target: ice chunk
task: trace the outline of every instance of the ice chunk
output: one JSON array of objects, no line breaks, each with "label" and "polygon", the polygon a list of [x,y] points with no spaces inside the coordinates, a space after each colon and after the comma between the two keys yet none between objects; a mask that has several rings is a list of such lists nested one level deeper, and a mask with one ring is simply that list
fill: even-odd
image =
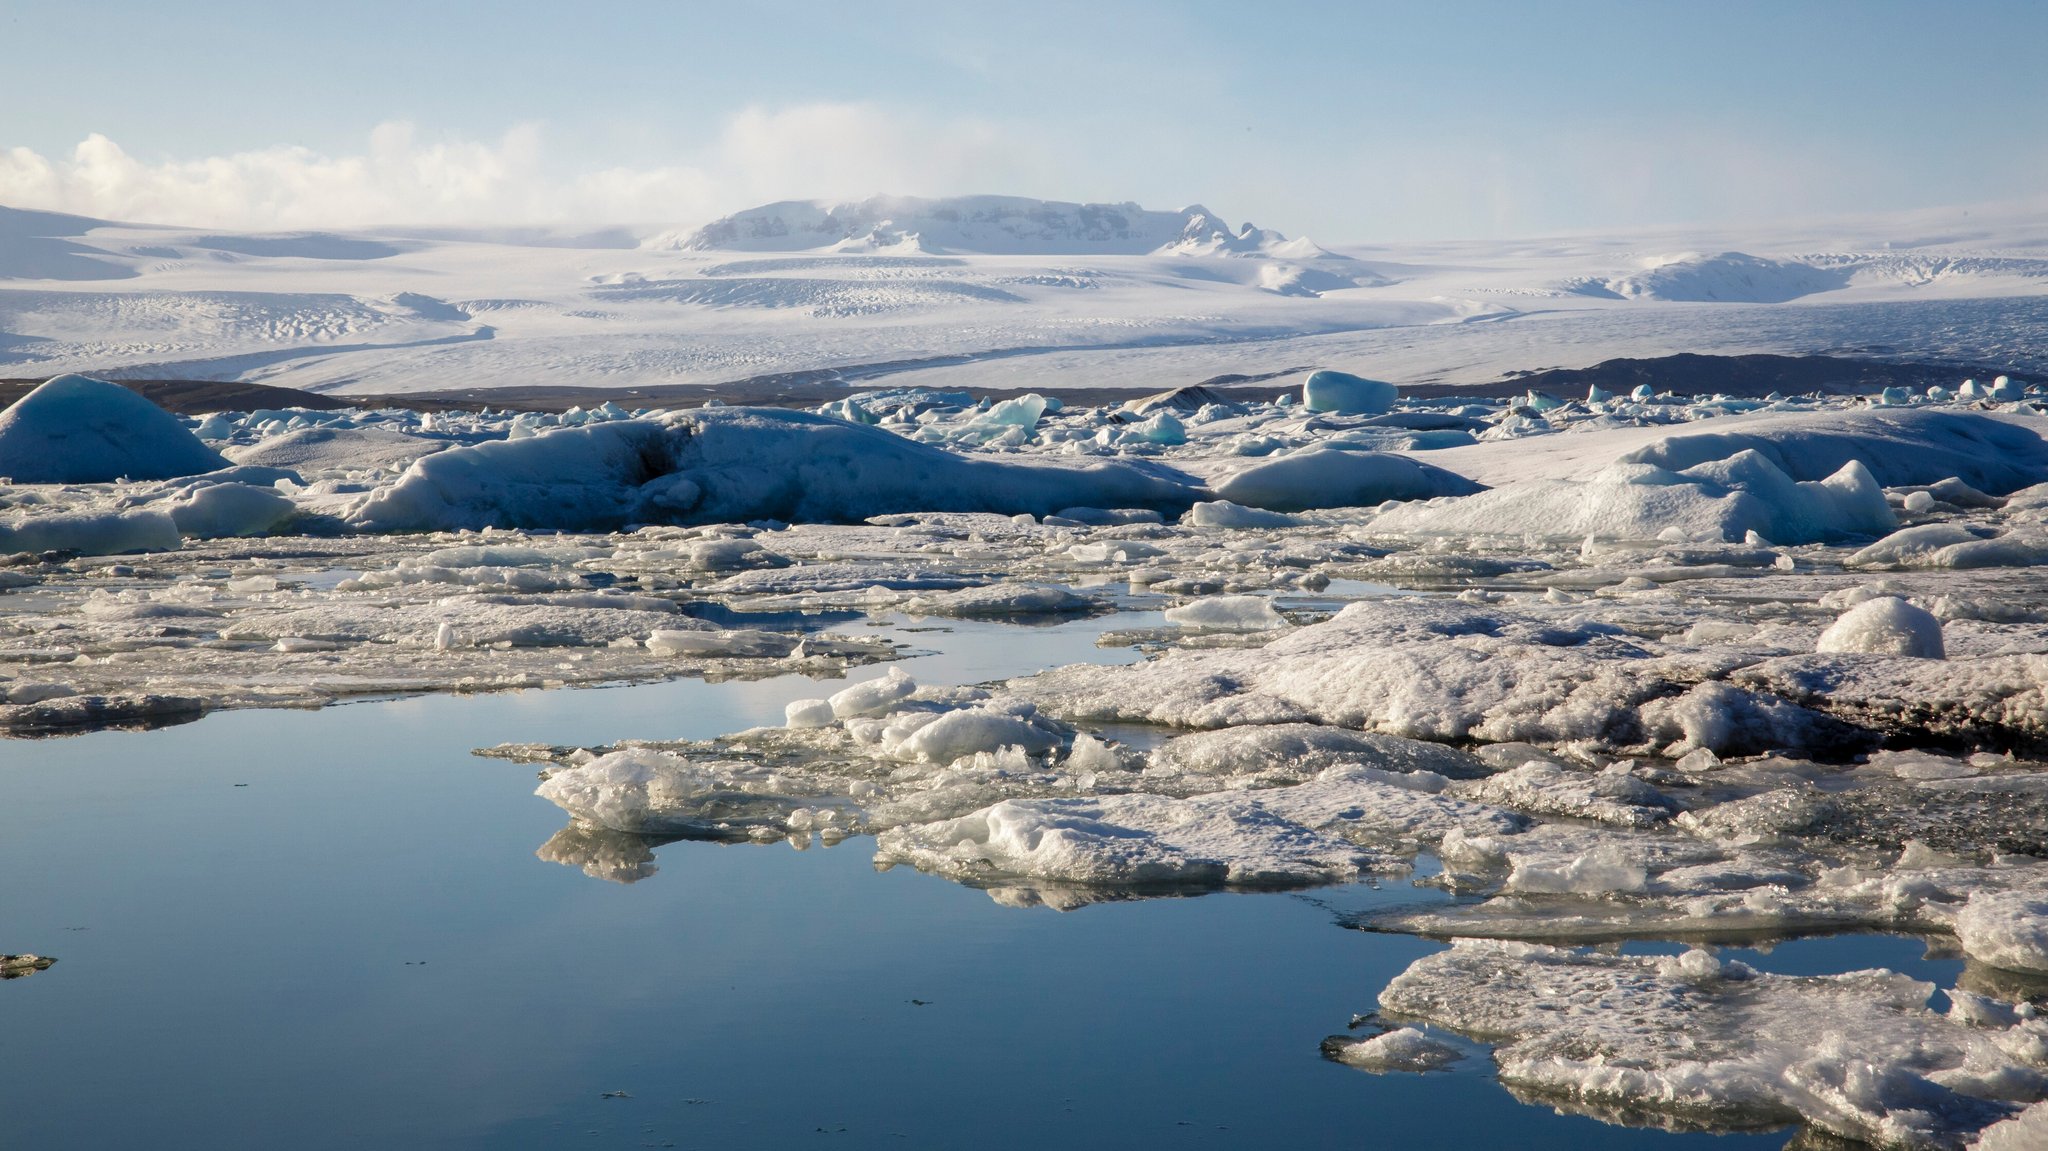
[{"label": "ice chunk", "polygon": [[1221,499],[1244,506],[1284,512],[1343,507],[1373,507],[1390,500],[1415,500],[1466,495],[1482,490],[1478,484],[1446,470],[1399,455],[1320,448],[1300,451],[1262,461],[1235,472],[1214,486]]},{"label": "ice chunk", "polygon": [[798,642],[798,637],[781,633],[747,629],[727,630],[678,630],[660,629],[653,632],[645,642],[646,648],[655,655],[666,657],[782,658],[791,654]]},{"label": "ice chunk", "polygon": [[996,425],[1014,425],[1029,430],[1034,429],[1048,408],[1047,398],[1035,393],[1028,393],[1024,395],[996,402],[978,417],[977,423]]},{"label": "ice chunk", "polygon": [[699,764],[670,753],[641,749],[628,749],[602,755],[586,763],[552,772],[536,789],[536,794],[554,803],[578,819],[617,831],[641,834],[719,834],[750,827],[786,828],[789,814],[818,802],[813,798],[784,795],[774,790],[774,777],[760,769]]},{"label": "ice chunk", "polygon": [[1679,745],[1666,749],[1674,754],[1702,749],[1717,753],[1792,748],[1857,747],[1868,738],[1840,728],[1801,706],[1724,682],[1711,682],[1688,687],[1682,694],[1646,702],[1638,713],[1645,734],[1662,743]]},{"label": "ice chunk", "polygon": [[751,539],[721,538],[690,541],[682,550],[691,567],[706,571],[721,572],[754,568],[787,566],[788,561]]},{"label": "ice chunk", "polygon": [[987,617],[1010,618],[1033,616],[1077,614],[1098,610],[1102,605],[1096,600],[1059,587],[1001,583],[979,587],[922,594],[905,601],[904,610],[911,615],[965,618]]},{"label": "ice chunk", "polygon": [[272,650],[285,654],[334,651],[339,649],[341,645],[336,641],[309,637],[285,636],[276,640]]},{"label": "ice chunk", "polygon": [[571,529],[613,528],[627,523],[854,522],[885,514],[920,510],[1043,514],[1074,505],[1180,510],[1199,492],[1188,479],[1122,462],[1014,461],[976,458],[903,439],[890,432],[806,413],[770,409],[714,408],[670,413],[660,419],[624,420],[557,430],[527,439],[493,441],[436,453],[416,461],[398,480],[375,491],[350,517],[357,527],[381,531],[520,526]]},{"label": "ice chunk", "polygon": [[297,505],[273,488],[259,487],[241,483],[222,483],[194,488],[185,497],[171,502],[169,512],[180,533],[188,537],[211,538],[263,535],[280,528],[297,514]]},{"label": "ice chunk", "polygon": [[[1641,738],[1646,720],[1669,728],[1666,742],[1682,734],[1665,701],[1698,681],[1698,666],[1667,661],[1597,625],[1568,627],[1490,606],[1406,596],[1355,601],[1327,622],[1292,629],[1256,651],[1175,651],[1134,667],[1060,667],[1009,686],[1065,720],[1129,720],[1203,729],[1249,724],[1317,722],[1445,742]],[[1793,746],[1814,747],[1863,737],[1788,701],[1709,684],[1722,690],[1712,698],[1698,697],[1697,731],[1718,753]]]},{"label": "ice chunk", "polygon": [[1790,418],[1747,421],[1740,431],[1689,431],[1623,454],[1622,462],[1652,464],[1675,472],[1753,450],[1796,480],[1818,480],[1855,461],[1864,465],[1884,486],[1926,485],[1954,477],[1981,491],[2004,493],[2048,479],[2048,445],[2033,426],[1979,413],[1919,408],[1813,413]]},{"label": "ice chunk", "polygon": [[1365,1039],[1342,1037],[1325,1042],[1325,1051],[1336,1060],[1374,1073],[1397,1072],[1423,1072],[1441,1069],[1466,1057],[1462,1049],[1430,1036],[1418,1028],[1402,1027]]},{"label": "ice chunk", "polygon": [[1340,764],[1362,764],[1394,772],[1428,772],[1452,778],[1478,778],[1487,774],[1487,769],[1469,753],[1439,744],[1384,734],[1311,724],[1296,723],[1272,725],[1247,725],[1178,736],[1153,751],[1150,758],[1154,769],[1224,776],[1287,772],[1306,776]]},{"label": "ice chunk", "polygon": [[1645,463],[1618,463],[1585,480],[1530,479],[1454,500],[1406,504],[1372,520],[1373,530],[1413,535],[1462,535],[1649,540],[1674,529],[1688,539],[1744,540],[1750,533],[1783,544],[1888,533],[1897,521],[1869,472],[1853,460],[1822,481],[1796,481],[1753,450],[1677,472]]},{"label": "ice chunk", "polygon": [[1647,827],[1669,820],[1677,805],[1656,788],[1625,771],[1611,770],[1596,772],[1570,771],[1545,761],[1531,761],[1511,770],[1483,780],[1458,784],[1454,790],[1460,797],[1495,804],[1534,814],[1567,816],[1630,827]]},{"label": "ice chunk", "polygon": [[1166,609],[1164,616],[1168,623],[1190,628],[1251,631],[1279,629],[1289,626],[1288,621],[1272,605],[1269,598],[1251,595],[1208,597]]},{"label": "ice chunk", "polygon": [[1901,598],[1885,597],[1866,601],[1852,608],[1820,635],[1816,650],[1823,653],[1848,652],[1896,655],[1930,659],[1945,659],[1945,650],[1941,623],[1933,615]]},{"label": "ice chunk", "polygon": [[838,718],[830,700],[805,699],[791,702],[785,708],[786,726],[793,728],[812,728],[828,726]]},{"label": "ice chunk", "polygon": [[1121,759],[1107,743],[1086,733],[1078,733],[1073,740],[1068,754],[1062,765],[1063,770],[1076,776],[1124,770],[1124,765]]},{"label": "ice chunk", "polygon": [[73,694],[32,703],[0,705],[0,728],[21,732],[40,732],[141,722],[155,724],[187,721],[198,718],[206,708],[206,701],[199,698],[145,693],[102,695]]},{"label": "ice chunk", "polygon": [[1298,525],[1301,521],[1294,517],[1277,512],[1248,507],[1224,500],[1196,502],[1192,505],[1184,522],[1195,527],[1229,529],[1264,529],[1281,528]]},{"label": "ice chunk", "polygon": [[1976,960],[2004,969],[2048,976],[2048,891],[2019,891],[1974,894],[1956,919],[1956,934],[1966,953]]},{"label": "ice chunk", "polygon": [[[399,470],[421,457],[449,447],[448,441],[414,435],[386,428],[321,426],[301,428],[265,438],[254,445],[227,448],[224,453],[238,464],[270,466],[308,472],[319,471],[380,469]],[[202,438],[225,439],[223,435],[207,435],[208,429],[220,430],[211,417],[198,431]]]},{"label": "ice chunk", "polygon": [[1160,410],[1144,420],[1123,429],[1121,439],[1167,446],[1186,443],[1186,430],[1184,422],[1170,411]]},{"label": "ice chunk", "polygon": [[164,479],[197,474],[228,467],[228,461],[206,445],[178,419],[139,394],[119,385],[79,375],[64,375],[50,379],[0,413],[0,475],[21,483],[99,483],[124,478],[133,480]]},{"label": "ice chunk", "polygon": [[991,709],[975,707],[948,711],[915,729],[887,750],[896,758],[908,761],[945,764],[984,752],[994,752],[1014,746],[1029,754],[1041,754],[1057,746],[1060,738],[1053,731],[1026,718]]},{"label": "ice chunk", "polygon": [[1985,1129],[1975,1146],[1977,1151],[2037,1151],[2048,1146],[2048,1100],[2028,1107],[2018,1115]]},{"label": "ice chunk", "polygon": [[1375,856],[1354,845],[1270,813],[1252,795],[1224,794],[1182,800],[1152,795],[1117,795],[1086,798],[1005,801],[957,819],[890,829],[878,836],[877,860],[909,862],[923,870],[969,879],[1024,878],[1110,887],[1254,885],[1285,886],[1341,881],[1355,876]]},{"label": "ice chunk", "polygon": [[1647,870],[1643,861],[1616,844],[1604,844],[1585,854],[1566,860],[1525,857],[1511,851],[1507,855],[1513,867],[1506,884],[1506,890],[1521,893],[1601,895],[1605,894],[1641,892],[1647,884]]},{"label": "ice chunk", "polygon": [[133,552],[177,550],[181,545],[180,531],[172,517],[161,511],[140,509],[114,512],[42,513],[0,527],[0,552],[76,552],[83,555],[115,555]]},{"label": "ice chunk", "polygon": [[914,680],[897,668],[891,668],[884,676],[852,685],[831,696],[828,701],[835,717],[842,719],[883,714],[898,702],[916,692],[917,686]]},{"label": "ice chunk", "polygon": [[1885,565],[1914,566],[1954,545],[1978,542],[1985,537],[1960,524],[1943,522],[1915,525],[1892,533],[1857,551],[1844,561],[1848,567],[1867,567]]},{"label": "ice chunk", "polygon": [[1302,403],[1309,411],[1351,414],[1377,414],[1389,411],[1398,397],[1397,385],[1334,370],[1324,369],[1309,373],[1302,385]]}]

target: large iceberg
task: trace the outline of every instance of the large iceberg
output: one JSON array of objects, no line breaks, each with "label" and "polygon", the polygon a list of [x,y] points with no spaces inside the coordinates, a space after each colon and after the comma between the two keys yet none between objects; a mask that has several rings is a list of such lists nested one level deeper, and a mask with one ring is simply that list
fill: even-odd
[{"label": "large iceberg", "polygon": [[605,530],[630,523],[704,523],[757,521],[854,522],[882,514],[913,511],[952,511],[1042,515],[1077,506],[1183,510],[1202,492],[1186,477],[1120,460],[1079,464],[978,459],[905,439],[883,430],[807,413],[772,409],[714,408],[558,430],[534,437],[455,448],[416,460],[398,480],[374,493],[349,517],[357,527],[377,531],[526,526]]},{"label": "large iceberg", "polygon": [[181,421],[137,393],[113,383],[73,374],[49,379],[0,414],[0,475],[19,483],[103,483],[119,479],[156,480],[199,474],[227,467],[229,462],[198,439]]}]

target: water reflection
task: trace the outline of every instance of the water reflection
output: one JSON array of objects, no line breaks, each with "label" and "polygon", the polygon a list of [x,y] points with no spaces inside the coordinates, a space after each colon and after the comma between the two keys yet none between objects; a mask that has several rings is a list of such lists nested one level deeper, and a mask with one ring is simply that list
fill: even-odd
[{"label": "water reflection", "polygon": [[591,878],[619,884],[631,884],[653,876],[660,869],[655,862],[654,848],[675,841],[671,838],[635,835],[587,824],[572,822],[543,843],[534,853],[540,860],[577,868]]},{"label": "water reflection", "polygon": [[32,954],[0,954],[0,980],[8,980],[25,978],[47,969],[56,962],[54,958]]},{"label": "water reflection", "polygon": [[[1798,1115],[1781,1110],[1760,1111],[1747,1108],[1715,1106],[1705,1100],[1690,1103],[1687,1110],[1663,1110],[1602,1099],[1587,1098],[1574,1093],[1547,1091],[1505,1081],[1500,1085],[1519,1103],[1592,1119],[1612,1126],[1676,1133],[1695,1133],[1717,1135],[1784,1130],[1798,1122]],[[1786,1147],[1819,1147],[1828,1145],[1799,1142],[1809,1128],[1803,1128]],[[1845,1139],[1838,1144],[1843,1148],[1867,1149],[1869,1145]]]},{"label": "water reflection", "polygon": [[2039,975],[1999,969],[1974,960],[1966,960],[1955,982],[1957,989],[2008,1003],[2030,1003],[2038,1007],[2048,1007],[2048,975]]}]

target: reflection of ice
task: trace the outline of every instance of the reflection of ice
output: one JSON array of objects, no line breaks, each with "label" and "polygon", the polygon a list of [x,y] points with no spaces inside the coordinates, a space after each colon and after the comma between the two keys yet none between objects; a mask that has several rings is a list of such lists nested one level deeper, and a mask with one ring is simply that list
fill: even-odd
[{"label": "reflection of ice", "polygon": [[557,832],[537,849],[536,856],[541,860],[580,868],[588,877],[630,885],[658,872],[652,848],[673,840],[615,831],[576,820]]},{"label": "reflection of ice", "polygon": [[636,883],[658,872],[653,849],[679,842],[718,844],[750,843],[761,844],[783,843],[795,851],[808,851],[815,843],[832,848],[846,837],[836,829],[824,828],[815,836],[803,833],[777,835],[756,829],[750,833],[703,831],[686,834],[640,834],[617,831],[581,820],[573,820],[536,850],[537,859],[577,867],[590,877],[623,884]]},{"label": "reflection of ice", "polygon": [[47,969],[57,961],[53,958],[24,953],[0,955],[0,979],[10,979],[23,978]]}]

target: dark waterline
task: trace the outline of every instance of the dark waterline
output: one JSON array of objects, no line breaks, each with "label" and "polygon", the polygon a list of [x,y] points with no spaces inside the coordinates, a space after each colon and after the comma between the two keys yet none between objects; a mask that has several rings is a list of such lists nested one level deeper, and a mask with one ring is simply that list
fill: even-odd
[{"label": "dark waterline", "polygon": [[[864,837],[827,850],[678,843],[658,849],[660,874],[626,887],[533,857],[565,819],[532,793],[532,769],[467,753],[500,740],[582,744],[632,736],[703,736],[779,719],[783,702],[839,686],[791,679],[385,701],[310,712],[233,711],[185,727],[0,746],[0,948],[58,956],[53,969],[0,987],[9,1071],[0,1077],[0,1147],[556,1147],[560,1146],[1257,1147],[1780,1148],[1786,1135],[1680,1136],[1610,1126],[1513,1102],[1478,1058],[1445,1075],[1372,1077],[1321,1059],[1317,1047],[1433,942],[1339,930],[1342,913],[1423,894],[1405,884],[1102,905],[1067,914],[1002,908],[980,892],[900,869],[877,876]],[[972,682],[1060,662],[1132,658],[1089,646],[1109,620],[1033,629],[971,624],[899,637],[942,652],[904,665],[930,682]]]}]

